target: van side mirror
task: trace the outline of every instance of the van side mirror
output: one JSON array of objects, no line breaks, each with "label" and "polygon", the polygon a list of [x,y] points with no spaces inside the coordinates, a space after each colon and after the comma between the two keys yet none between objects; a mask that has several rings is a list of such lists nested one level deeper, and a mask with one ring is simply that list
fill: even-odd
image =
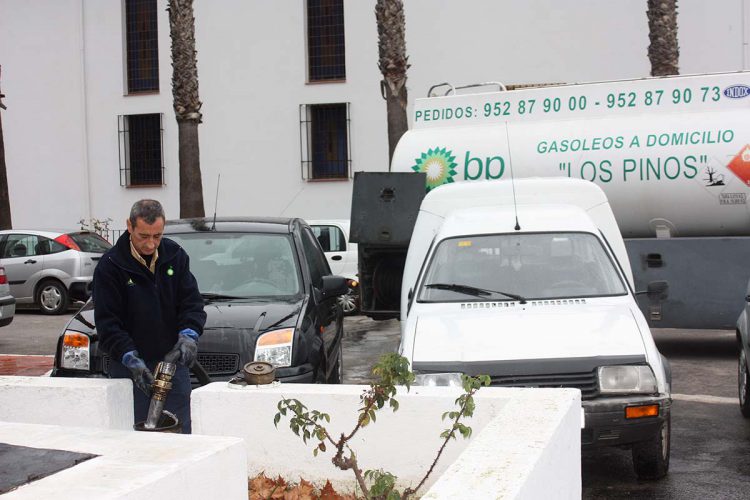
[{"label": "van side mirror", "polygon": [[349,281],[347,278],[340,276],[330,275],[328,276],[323,276],[322,288],[321,293],[323,298],[327,298],[333,296],[339,296],[347,294],[349,290]]}]

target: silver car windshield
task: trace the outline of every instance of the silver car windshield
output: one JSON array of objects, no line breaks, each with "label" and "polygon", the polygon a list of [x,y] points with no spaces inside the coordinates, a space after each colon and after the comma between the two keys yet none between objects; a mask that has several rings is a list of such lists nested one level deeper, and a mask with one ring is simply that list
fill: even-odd
[{"label": "silver car windshield", "polygon": [[506,294],[512,294],[527,299],[542,299],[610,296],[627,294],[627,290],[613,262],[605,250],[600,239],[590,233],[529,233],[470,236],[445,239],[436,247],[423,280],[418,300],[429,302],[511,300]]},{"label": "silver car windshield", "polygon": [[298,262],[289,236],[278,234],[244,233],[202,233],[169,234],[164,235],[181,245],[189,255],[191,271],[197,279],[200,292],[207,296],[220,296],[244,298],[289,296],[300,294],[300,279]]}]

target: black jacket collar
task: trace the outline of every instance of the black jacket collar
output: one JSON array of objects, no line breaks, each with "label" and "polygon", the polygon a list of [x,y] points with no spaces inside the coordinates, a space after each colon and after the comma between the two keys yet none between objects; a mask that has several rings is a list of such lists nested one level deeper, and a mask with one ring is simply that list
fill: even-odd
[{"label": "black jacket collar", "polygon": [[[130,233],[125,231],[118,239],[111,252],[110,259],[119,266],[129,271],[138,272],[145,268],[132,257],[130,246]],[[177,255],[180,248],[178,244],[167,238],[162,238],[158,249],[159,257],[156,264],[157,269],[174,259]]]}]

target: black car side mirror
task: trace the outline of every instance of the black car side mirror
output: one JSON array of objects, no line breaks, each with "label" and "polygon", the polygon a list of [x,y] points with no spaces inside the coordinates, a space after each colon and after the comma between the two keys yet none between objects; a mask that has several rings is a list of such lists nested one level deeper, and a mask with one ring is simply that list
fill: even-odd
[{"label": "black car side mirror", "polygon": [[340,276],[331,275],[327,276],[323,276],[322,290],[321,292],[323,298],[334,296],[339,296],[347,294],[349,290],[349,281],[347,278]]},{"label": "black car side mirror", "polygon": [[83,283],[78,283],[70,287],[69,294],[71,298],[78,301],[85,302],[91,297],[93,288],[93,282],[89,282],[84,285]]}]

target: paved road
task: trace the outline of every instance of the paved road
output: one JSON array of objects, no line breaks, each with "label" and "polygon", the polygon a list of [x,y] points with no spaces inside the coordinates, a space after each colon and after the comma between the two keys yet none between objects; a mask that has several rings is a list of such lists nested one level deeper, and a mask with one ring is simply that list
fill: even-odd
[{"label": "paved road", "polygon": [[[582,459],[583,498],[696,499],[714,498],[729,499],[750,498],[750,468],[747,464],[750,453],[750,421],[741,418],[736,399],[736,353],[734,333],[725,331],[655,330],[654,335],[659,348],[672,364],[674,393],[671,468],[667,479],[655,482],[638,482],[633,474],[629,451],[613,449],[587,454]],[[377,322],[361,317],[346,318],[344,354],[345,383],[365,383],[369,381],[369,370],[380,354],[395,350],[398,345],[398,322],[394,320]],[[21,312],[10,326],[0,329],[0,354],[52,354],[57,337],[70,316],[45,317],[35,313]]]}]

